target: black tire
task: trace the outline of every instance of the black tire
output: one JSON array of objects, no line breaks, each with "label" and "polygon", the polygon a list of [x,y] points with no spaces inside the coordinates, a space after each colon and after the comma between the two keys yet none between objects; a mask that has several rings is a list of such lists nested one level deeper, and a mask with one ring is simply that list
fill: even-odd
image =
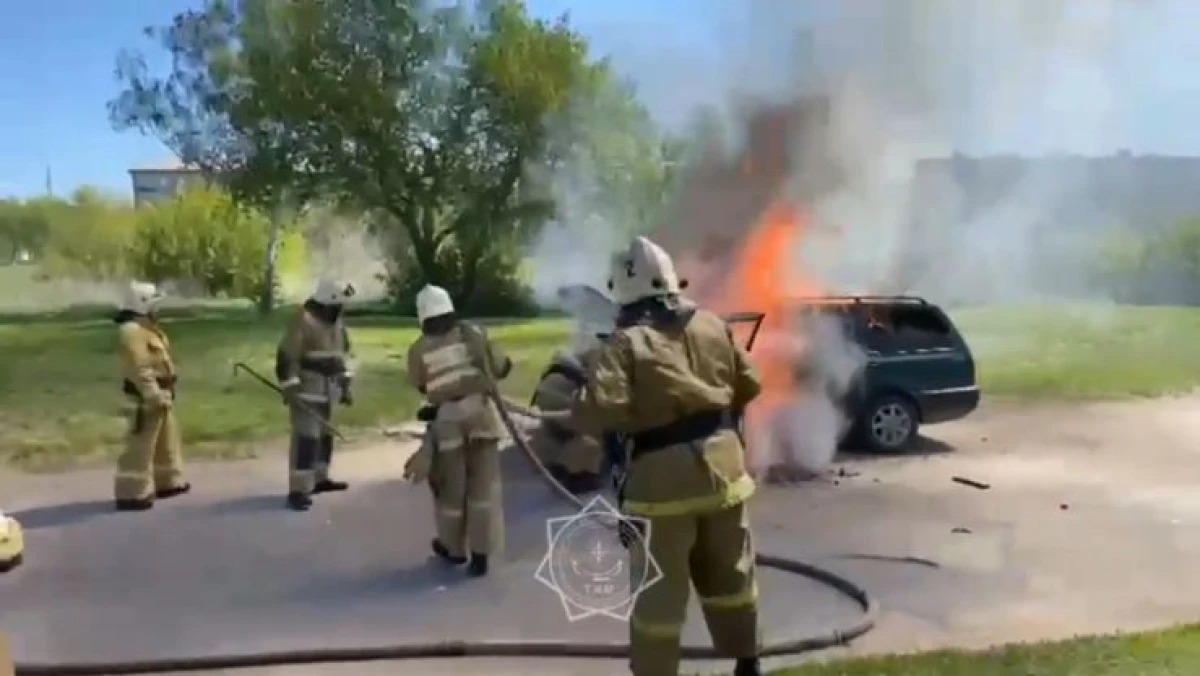
[{"label": "black tire", "polygon": [[876,398],[865,408],[858,424],[861,439],[868,449],[877,453],[897,453],[909,449],[917,438],[919,426],[919,413],[911,400],[901,395],[887,394]]}]

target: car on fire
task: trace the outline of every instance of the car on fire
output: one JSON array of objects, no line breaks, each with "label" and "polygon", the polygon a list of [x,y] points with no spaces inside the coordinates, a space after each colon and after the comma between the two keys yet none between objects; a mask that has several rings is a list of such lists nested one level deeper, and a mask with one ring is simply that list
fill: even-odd
[{"label": "car on fire", "polygon": [[[884,453],[904,451],[916,441],[920,426],[961,419],[976,409],[980,399],[974,359],[967,343],[948,315],[939,306],[915,296],[821,296],[792,299],[794,309],[802,315],[801,325],[815,326],[816,322],[803,322],[803,316],[823,319],[836,328],[842,355],[836,360],[850,365],[838,368],[846,372],[843,384],[829,372],[822,374],[826,391],[842,410],[846,420],[840,445]],[[738,313],[726,316],[727,322],[752,324],[748,344],[752,346],[763,319],[762,313]]]},{"label": "car on fire", "polygon": [[852,296],[848,297],[825,297],[802,302],[801,310],[836,316],[844,333],[865,355],[862,365],[841,398],[841,406],[849,422],[842,444],[879,452],[897,452],[909,448],[917,438],[919,426],[961,419],[975,410],[980,400],[974,358],[964,338],[948,315],[939,307],[923,298],[912,296]]}]

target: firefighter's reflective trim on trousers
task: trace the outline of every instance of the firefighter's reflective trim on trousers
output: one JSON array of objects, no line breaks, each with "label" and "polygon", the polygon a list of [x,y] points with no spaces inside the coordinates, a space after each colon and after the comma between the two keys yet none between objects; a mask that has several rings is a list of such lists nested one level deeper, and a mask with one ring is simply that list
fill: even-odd
[{"label": "firefighter's reflective trim on trousers", "polygon": [[301,383],[299,376],[294,376],[283,381],[279,384],[281,389],[285,389],[297,386]]},{"label": "firefighter's reflective trim on trousers", "polygon": [[448,452],[457,451],[463,448],[466,440],[462,437],[439,437],[437,440],[437,452]]},{"label": "firefighter's reflective trim on trousers", "polygon": [[468,500],[467,506],[469,510],[487,510],[491,508],[491,502],[488,500]]},{"label": "firefighter's reflective trim on trousers", "polygon": [[455,507],[445,506],[438,506],[438,514],[448,519],[458,519],[462,518],[464,514],[464,510]]},{"label": "firefighter's reflective trim on trousers", "polygon": [[625,499],[621,506],[626,512],[633,515],[649,517],[677,516],[694,513],[718,510],[734,506],[743,502],[755,493],[756,485],[750,474],[744,474],[741,478],[728,484],[722,492],[714,495],[707,495],[678,500],[664,501],[638,501]]},{"label": "firefighter's reflective trim on trousers", "polygon": [[315,481],[315,472],[312,470],[293,470],[289,475],[289,483],[292,492],[297,492],[307,494],[312,492]]},{"label": "firefighter's reflective trim on trousers", "polygon": [[754,608],[757,602],[759,594],[756,582],[751,582],[746,588],[739,592],[729,594],[705,597],[700,595],[700,603],[705,607],[718,610],[733,610],[747,608]]},{"label": "firefighter's reflective trim on trousers", "polygon": [[639,618],[635,615],[630,618],[630,625],[632,630],[648,638],[668,640],[679,638],[682,634],[685,622],[650,622]]},{"label": "firefighter's reflective trim on trousers", "polygon": [[302,392],[297,394],[297,398],[302,401],[314,403],[325,403],[329,401],[329,397],[325,394]]}]

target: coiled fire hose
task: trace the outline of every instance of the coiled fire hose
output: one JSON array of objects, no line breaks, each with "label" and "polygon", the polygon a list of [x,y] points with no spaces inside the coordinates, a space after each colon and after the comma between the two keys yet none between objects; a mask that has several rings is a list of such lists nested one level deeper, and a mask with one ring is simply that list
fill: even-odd
[{"label": "coiled fire hose", "polygon": [[[282,666],[441,658],[487,657],[564,658],[628,658],[627,643],[593,643],[519,640],[515,641],[476,640],[409,643],[375,647],[319,649],[187,657],[174,659],[97,663],[16,664],[16,676],[115,676]],[[844,627],[833,628],[821,634],[779,640],[765,644],[759,654],[764,657],[790,655],[843,645],[872,630],[877,612],[877,603],[866,591],[850,580],[814,565],[785,557],[758,553],[755,560],[757,565],[808,578],[833,589],[857,603],[864,611],[858,620]],[[554,477],[535,454],[512,417],[513,413],[534,418],[540,417],[537,411],[504,399],[494,390],[488,394],[496,403],[503,423],[522,454],[556,494],[581,510],[586,505]],[[709,646],[684,645],[683,656],[688,659],[726,659]]]}]

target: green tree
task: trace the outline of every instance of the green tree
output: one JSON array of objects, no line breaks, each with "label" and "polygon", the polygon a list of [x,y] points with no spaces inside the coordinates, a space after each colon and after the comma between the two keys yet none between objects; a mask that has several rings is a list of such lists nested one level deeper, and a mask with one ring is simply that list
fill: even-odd
[{"label": "green tree", "polygon": [[126,87],[109,105],[110,119],[117,130],[136,129],[159,139],[186,163],[200,167],[229,190],[239,202],[260,207],[271,216],[264,224],[268,243],[262,254],[262,288],[257,295],[261,313],[268,314],[274,305],[277,261],[284,221],[304,204],[314,183],[308,171],[295,161],[296,130],[273,113],[289,105],[287,92],[274,85],[279,76],[274,57],[290,47],[279,20],[285,4],[251,0],[209,0],[201,9],[179,13],[168,26],[146,28],[145,34],[171,55],[171,70],[163,76],[150,72],[143,54],[124,50],[118,57],[117,74]]},{"label": "green tree", "polygon": [[49,226],[44,210],[40,209],[38,201],[22,201],[14,199],[0,200],[0,263],[7,264],[15,263],[22,254],[27,254],[33,261],[42,258],[49,235]]},{"label": "green tree", "polygon": [[[211,188],[189,190],[169,202],[146,206],[138,212],[135,237],[130,248],[130,266],[141,277],[157,282],[169,280],[193,282],[207,295],[217,297],[248,298],[257,301],[264,288],[262,259],[268,246],[269,232],[265,216],[258,210],[236,202],[228,192]],[[302,240],[293,228],[283,227],[282,246],[289,248],[302,247]]]},{"label": "green tree", "polygon": [[[181,46],[172,53],[220,53],[238,76],[221,114],[246,139],[256,129],[288,151],[286,168],[303,167],[306,176],[363,209],[378,213],[376,229],[390,239],[399,290],[427,281],[446,285],[463,305],[470,307],[481,290],[514,284],[520,246],[551,212],[552,205],[526,176],[526,169],[549,161],[548,125],[567,108],[578,83],[601,65],[587,62],[585,43],[564,22],[533,21],[520,2],[478,2],[467,8],[417,0],[384,2],[376,0],[283,0],[268,4],[245,1],[230,12],[228,4],[210,3],[202,14],[188,19],[205,30],[175,32]],[[212,56],[202,56],[196,63],[216,63]]]}]

